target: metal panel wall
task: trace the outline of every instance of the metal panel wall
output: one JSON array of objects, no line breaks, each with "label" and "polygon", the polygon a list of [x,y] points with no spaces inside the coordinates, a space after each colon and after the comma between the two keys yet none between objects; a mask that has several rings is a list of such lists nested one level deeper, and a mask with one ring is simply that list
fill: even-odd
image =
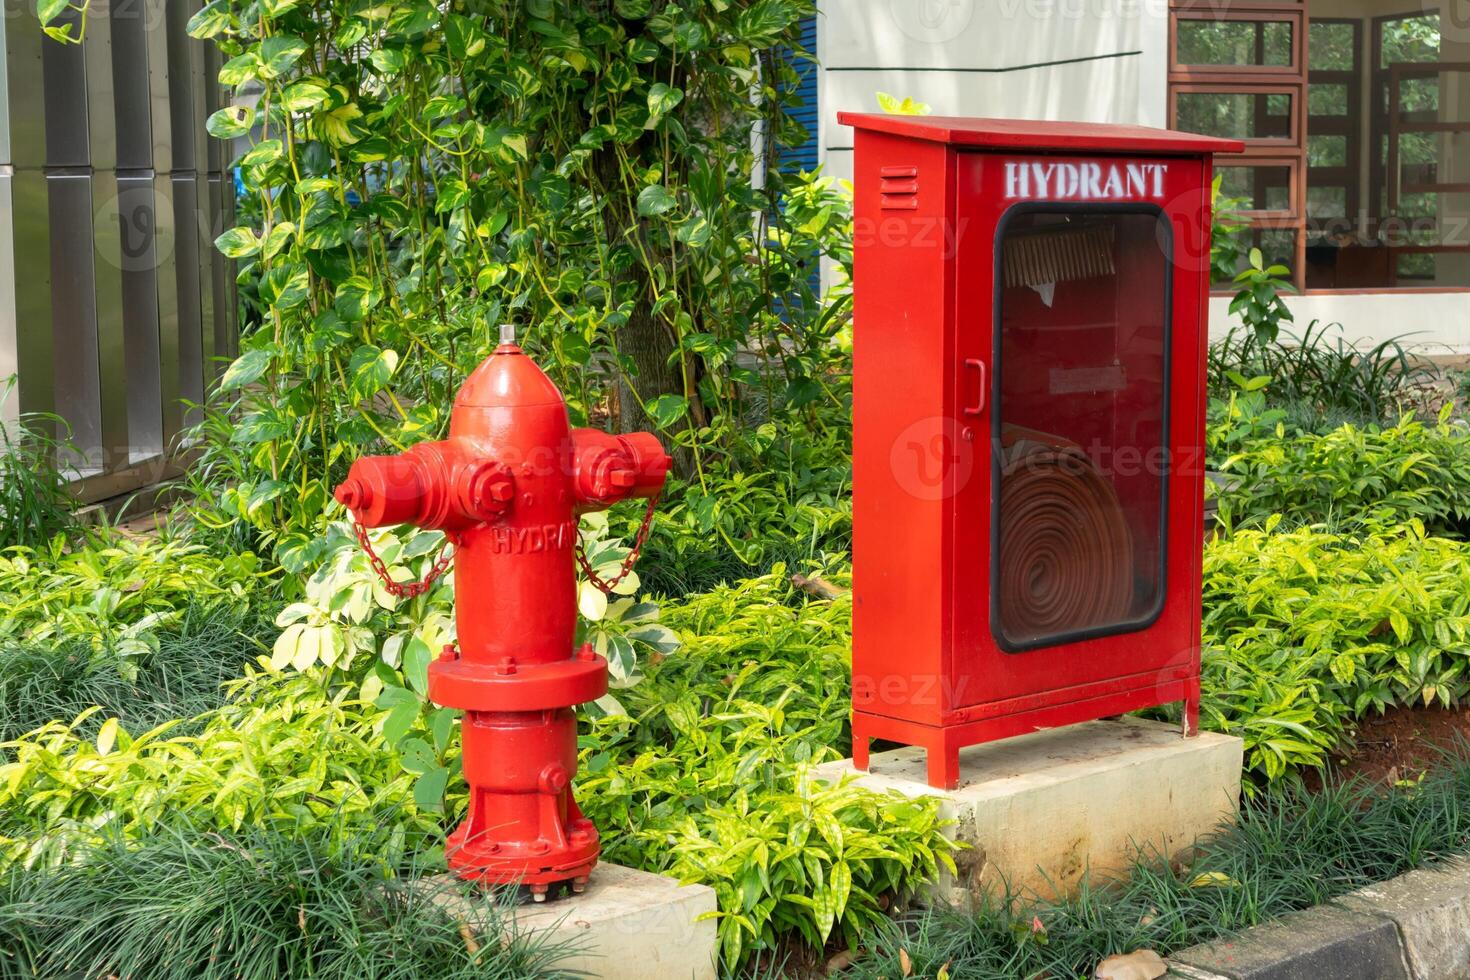
[{"label": "metal panel wall", "polygon": [[181,430],[199,416],[183,411],[181,400],[200,403],[222,366],[208,362],[209,355],[231,356],[237,348],[233,268],[213,250],[212,240],[233,216],[233,186],[223,154],[208,147],[203,115],[221,98],[214,78],[220,59],[210,46],[187,36],[185,26],[199,0],[116,0],[91,12],[83,45],[65,45],[43,37],[29,0],[7,0],[0,27],[0,297],[0,379],[17,374],[20,393],[2,411],[53,412],[64,419],[79,450],[82,499],[98,499],[146,486],[173,471]]},{"label": "metal panel wall", "polygon": [[53,291],[52,316],[54,410],[70,424],[71,438],[82,456],[82,473],[88,476],[103,469],[100,361],[97,328],[97,300],[92,259],[92,177],[82,174],[47,174],[44,179],[50,219],[49,252]]},{"label": "metal panel wall", "polygon": [[[161,260],[153,173],[118,173],[118,222],[121,229],[122,307],[124,326],[124,359],[127,375],[127,411],[130,464],[161,455],[165,448],[163,431],[164,415],[160,341],[163,321],[160,314],[158,266]],[[172,236],[162,241],[171,248]]]},{"label": "metal panel wall", "polygon": [[14,293],[0,298],[0,315],[9,321],[5,332],[15,345],[6,359],[13,363],[17,386],[14,406],[21,412],[52,411],[55,406],[52,355],[51,310],[50,221],[44,172],[46,153],[46,118],[42,96],[44,81],[42,55],[44,38],[27,0],[5,0],[6,113],[10,155],[6,161],[11,173],[12,263],[4,278],[14,285]]},{"label": "metal panel wall", "polygon": [[112,77],[115,94],[116,116],[116,165],[119,171],[151,171],[155,165],[151,117],[153,109],[147,30],[144,5],[140,0],[111,0],[109,5],[112,42]]},{"label": "metal panel wall", "polygon": [[177,232],[174,251],[175,257],[178,330],[177,352],[178,358],[177,395],[186,405],[184,409],[184,425],[190,425],[199,420],[199,411],[188,407],[187,403],[198,404],[203,403],[204,389],[203,373],[204,333],[201,312],[200,248],[198,182],[193,172],[171,175],[173,201]]},{"label": "metal panel wall", "polygon": [[12,423],[19,417],[19,394],[10,389],[9,379],[18,373],[15,309],[13,191],[13,178],[8,165],[0,166],[0,425]]},{"label": "metal panel wall", "polygon": [[[5,72],[0,71],[0,426],[13,422],[19,416],[19,395],[9,388],[9,380],[18,372],[15,306],[13,191],[13,168],[11,162],[9,81]],[[11,14],[8,2],[0,17],[0,58],[8,48],[6,22]]]}]

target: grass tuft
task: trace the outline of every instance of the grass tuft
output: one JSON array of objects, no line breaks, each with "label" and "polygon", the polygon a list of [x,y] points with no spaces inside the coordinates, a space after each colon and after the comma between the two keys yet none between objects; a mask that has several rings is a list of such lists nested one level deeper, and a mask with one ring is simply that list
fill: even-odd
[{"label": "grass tuft", "polygon": [[1415,403],[1435,371],[1427,362],[1409,352],[1403,344],[1407,337],[1391,338],[1371,347],[1361,347],[1343,339],[1341,325],[1311,321],[1299,336],[1283,331],[1281,342],[1261,345],[1248,330],[1235,329],[1209,346],[1208,383],[1213,393],[1226,393],[1232,389],[1231,372],[1246,377],[1268,376],[1273,379],[1268,388],[1270,405],[1285,409],[1288,428],[1324,433],[1346,422],[1360,425],[1392,421],[1407,406]]},{"label": "grass tuft", "polygon": [[154,980],[273,980],[284,977],[366,980],[569,977],[554,965],[568,950],[510,932],[495,899],[475,903],[464,922],[449,918],[414,883],[428,871],[411,867],[397,876],[388,865],[395,844],[387,830],[355,840],[349,850],[331,845],[325,835],[298,837],[258,831],[231,840],[212,831],[163,828],[142,842],[109,841],[90,851],[81,862],[50,869],[13,865],[0,878],[0,980],[71,977],[133,977]]},{"label": "grass tuft", "polygon": [[1200,842],[1192,860],[1182,869],[1142,854],[1126,882],[1088,881],[1072,900],[1034,904],[1013,893],[989,902],[972,915],[952,910],[924,910],[884,923],[868,940],[865,952],[843,976],[852,979],[905,976],[900,958],[908,958],[914,976],[934,976],[947,963],[949,976],[980,980],[1013,980],[1017,977],[1088,976],[1105,956],[1149,947],[1163,956],[1328,900],[1470,849],[1470,749],[1463,745],[1447,757],[1448,766],[1416,787],[1385,793],[1360,780],[1330,786],[1315,795],[1295,788],[1245,803],[1238,826]]},{"label": "grass tuft", "polygon": [[71,719],[93,705],[103,708],[84,723],[85,731],[100,725],[106,717],[115,716],[131,731],[143,731],[173,719],[189,719],[222,704],[227,697],[221,685],[240,676],[243,665],[269,649],[261,641],[272,634],[273,624],[247,609],[220,606],[211,610],[187,609],[173,628],[158,635],[157,649],[138,656],[121,658],[111,646],[97,648],[80,639],[57,646],[0,645],[0,742],[8,741],[56,719]]},{"label": "grass tuft", "polygon": [[[70,534],[77,529],[71,512],[74,502],[68,491],[68,481],[59,468],[57,458],[70,448],[66,440],[56,438],[55,433],[65,431],[66,425],[57,415],[27,414],[14,423],[0,423],[0,550],[18,545],[39,547],[57,534]],[[15,392],[14,377],[0,381],[0,409]]]}]

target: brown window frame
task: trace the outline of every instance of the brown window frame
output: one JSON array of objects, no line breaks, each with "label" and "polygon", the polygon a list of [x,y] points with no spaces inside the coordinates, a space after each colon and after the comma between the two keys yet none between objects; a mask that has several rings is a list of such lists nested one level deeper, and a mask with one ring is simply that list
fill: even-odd
[{"label": "brown window frame", "polygon": [[[1387,158],[1384,169],[1388,214],[1393,214],[1397,209],[1400,194],[1431,193],[1470,193],[1470,182],[1459,182],[1401,185],[1401,164],[1399,158],[1399,136],[1404,133],[1459,133],[1470,132],[1470,121],[1458,122],[1407,122],[1397,110],[1401,85],[1404,77],[1440,75],[1449,72],[1470,74],[1470,62],[1437,62],[1420,64],[1394,64],[1388,70],[1387,95],[1388,99]],[[1443,246],[1447,250],[1464,250],[1456,247]]]},{"label": "brown window frame", "polygon": [[[1220,72],[1233,80],[1244,74],[1254,75],[1295,77],[1306,53],[1304,9],[1299,6],[1269,8],[1279,14],[1268,18],[1261,15],[1259,6],[1219,8],[1190,5],[1175,5],[1169,20],[1169,70],[1171,74],[1183,77],[1210,76]],[[1179,24],[1181,20],[1213,22],[1231,21],[1253,23],[1290,23],[1292,30],[1291,57],[1290,65],[1198,65],[1181,63],[1178,56]]]},{"label": "brown window frame", "polygon": [[[1167,125],[1177,126],[1177,93],[1191,91],[1256,93],[1262,97],[1287,91],[1293,96],[1288,138],[1246,140],[1244,153],[1220,161],[1220,166],[1286,166],[1289,171],[1289,211],[1254,212],[1243,215],[1251,229],[1290,229],[1293,233],[1292,278],[1297,289],[1303,288],[1305,273],[1305,233],[1307,101],[1310,16],[1304,3],[1258,3],[1202,2],[1198,0],[1170,0],[1170,19]],[[1177,61],[1177,20],[1181,18],[1293,22],[1293,54],[1291,66],[1180,65]]]},{"label": "brown window frame", "polygon": [[1284,209],[1250,209],[1236,212],[1241,218],[1248,219],[1253,227],[1294,227],[1305,206],[1305,202],[1301,195],[1303,188],[1296,179],[1297,157],[1292,155],[1266,156],[1253,154],[1248,157],[1243,154],[1215,160],[1215,174],[1223,170],[1250,167],[1285,167],[1293,172],[1288,181],[1288,206]]}]

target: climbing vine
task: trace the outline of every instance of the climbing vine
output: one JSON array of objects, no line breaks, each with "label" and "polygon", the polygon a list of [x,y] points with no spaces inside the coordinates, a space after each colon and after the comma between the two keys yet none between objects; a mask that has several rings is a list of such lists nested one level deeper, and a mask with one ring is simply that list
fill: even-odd
[{"label": "climbing vine", "polygon": [[[684,474],[695,481],[753,409],[773,416],[843,397],[826,382],[843,311],[820,308],[811,277],[822,254],[839,252],[843,209],[837,188],[785,176],[774,163],[779,147],[806,136],[789,116],[797,75],[811,65],[798,43],[800,18],[814,12],[810,0],[454,0],[448,3],[267,0],[215,0],[192,17],[190,34],[216,42],[227,58],[218,78],[236,97],[207,121],[211,135],[234,143],[247,200],[216,246],[238,262],[251,327],[219,388],[235,424],[206,423],[204,475],[226,474],[222,521],[247,521],[273,540],[287,566],[305,565],[334,481],[350,458],[372,448],[392,450],[443,432],[454,389],[492,345],[495,324],[511,320],[566,393],[575,419],[604,415],[624,430],[654,425],[675,443]],[[795,191],[805,232],[792,235],[783,205]]]}]

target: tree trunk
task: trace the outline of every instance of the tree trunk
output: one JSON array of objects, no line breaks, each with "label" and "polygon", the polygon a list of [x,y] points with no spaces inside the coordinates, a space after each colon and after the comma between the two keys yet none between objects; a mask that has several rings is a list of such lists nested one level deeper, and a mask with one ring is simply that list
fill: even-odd
[{"label": "tree trunk", "polygon": [[[615,330],[615,343],[620,359],[637,372],[633,375],[620,371],[618,399],[620,410],[617,422],[620,432],[655,431],[658,426],[641,407],[663,394],[684,395],[684,386],[677,361],[670,363],[675,347],[675,340],[666,325],[656,321],[645,299],[634,308],[627,322]],[[685,447],[670,447],[676,473],[685,479],[693,473],[693,453]],[[641,267],[635,266],[629,273],[630,277],[643,278]],[[685,431],[688,426],[688,417],[673,427],[676,431]]]},{"label": "tree trunk", "polygon": [[[636,299],[626,322],[614,330],[614,341],[620,364],[613,422],[619,432],[656,431],[656,424],[641,407],[666,394],[687,396],[682,366],[675,356],[676,339],[670,327],[653,314],[648,270],[637,260],[611,284],[619,296],[629,287]],[[609,248],[625,245],[626,216],[637,216],[636,202],[629,201],[622,205],[603,203]],[[617,154],[608,148],[594,153],[593,164],[601,188],[616,194],[623,186]],[[694,457],[690,448],[670,446],[675,472],[684,479],[694,473]],[[666,257],[654,249],[651,237],[646,235],[642,219],[634,218],[640,226],[634,233],[641,235],[650,260],[658,264]],[[671,427],[676,431],[685,431],[700,410],[697,393],[689,390],[690,416]],[[628,147],[629,156],[638,159],[640,147]],[[672,441],[664,432],[666,444]]]}]

